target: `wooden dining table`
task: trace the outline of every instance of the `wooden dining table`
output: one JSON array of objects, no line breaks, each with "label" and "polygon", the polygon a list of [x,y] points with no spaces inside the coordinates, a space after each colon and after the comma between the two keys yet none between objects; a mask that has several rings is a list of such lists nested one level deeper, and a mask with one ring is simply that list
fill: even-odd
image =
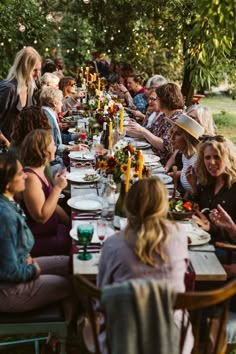
[{"label": "wooden dining table", "polygon": [[[206,244],[198,246],[189,246],[189,258],[191,263],[191,267],[194,273],[195,281],[206,282],[222,282],[227,279],[227,275],[216,255],[214,246],[209,244]],[[73,273],[83,275],[94,280],[98,272],[98,267],[101,250],[99,247],[93,251],[91,260],[83,261],[78,259],[78,255],[74,252],[73,256]],[[77,197],[85,198],[89,195],[97,195],[101,186],[99,182],[93,183],[79,183],[70,181],[70,185],[71,197]],[[75,229],[82,220],[81,216],[78,221],[75,216],[78,210],[72,208],[72,229]],[[94,223],[95,226],[98,218],[94,219],[92,216],[90,220],[86,215],[84,222]],[[72,162],[71,172],[79,171],[74,166]],[[110,221],[109,227],[114,229],[114,233],[117,232]],[[147,150],[147,154],[152,154],[152,150]],[[190,219],[184,222],[192,224]],[[84,169],[79,169],[81,173]],[[76,246],[73,247],[76,251]],[[87,171],[85,167],[84,172]],[[145,155],[145,150],[143,152]]]}]

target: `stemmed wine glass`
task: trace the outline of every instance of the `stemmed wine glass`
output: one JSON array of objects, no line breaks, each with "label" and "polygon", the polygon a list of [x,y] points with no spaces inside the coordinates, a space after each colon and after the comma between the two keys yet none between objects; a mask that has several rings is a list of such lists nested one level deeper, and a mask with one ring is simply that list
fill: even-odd
[{"label": "stemmed wine glass", "polygon": [[83,253],[82,253],[78,255],[78,259],[83,260],[90,260],[92,257],[93,256],[89,253],[87,253],[87,247],[90,242],[91,242],[94,231],[94,228],[92,224],[82,224],[77,226],[77,233],[79,244],[83,246]]},{"label": "stemmed wine glass", "polygon": [[97,233],[98,239],[101,241],[100,244],[102,248],[104,242],[107,235],[107,230],[108,226],[106,220],[102,220],[102,219],[97,221]]}]

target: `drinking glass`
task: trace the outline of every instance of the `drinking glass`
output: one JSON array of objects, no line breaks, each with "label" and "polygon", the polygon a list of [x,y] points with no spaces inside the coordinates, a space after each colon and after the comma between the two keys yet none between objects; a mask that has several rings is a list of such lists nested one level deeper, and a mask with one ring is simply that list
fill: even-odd
[{"label": "drinking glass", "polygon": [[91,242],[94,231],[94,228],[92,224],[80,224],[82,225],[78,225],[77,230],[78,241],[81,246],[83,246],[83,253],[78,255],[78,259],[83,260],[90,260],[92,257],[92,255],[88,253],[87,252],[87,247],[90,242]]},{"label": "drinking glass", "polygon": [[85,128],[81,128],[79,132],[79,136],[81,141],[85,141],[87,137],[87,133]]},{"label": "drinking glass", "polygon": [[100,244],[102,248],[104,242],[107,235],[107,231],[108,227],[107,222],[106,220],[98,220],[97,223],[97,235],[100,241],[101,241]]}]

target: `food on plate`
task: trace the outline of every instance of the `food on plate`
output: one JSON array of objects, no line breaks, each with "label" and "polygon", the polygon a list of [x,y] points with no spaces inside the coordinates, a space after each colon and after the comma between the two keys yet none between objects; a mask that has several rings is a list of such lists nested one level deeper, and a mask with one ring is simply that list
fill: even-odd
[{"label": "food on plate", "polygon": [[83,177],[84,181],[86,181],[91,182],[97,179],[98,177],[98,175],[96,174],[86,174],[84,178]]},{"label": "food on plate", "polygon": [[189,212],[194,212],[197,208],[198,210],[198,204],[192,201],[187,201],[180,199],[173,199],[169,201],[169,211],[172,212],[184,213]]},{"label": "food on plate", "polygon": [[63,117],[62,121],[65,122],[73,122],[77,121],[76,117],[70,116],[72,117]]}]

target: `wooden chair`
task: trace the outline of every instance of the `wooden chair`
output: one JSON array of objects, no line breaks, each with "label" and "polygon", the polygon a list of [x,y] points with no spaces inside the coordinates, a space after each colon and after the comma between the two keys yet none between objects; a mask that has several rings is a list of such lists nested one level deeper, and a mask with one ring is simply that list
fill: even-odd
[{"label": "wooden chair", "polygon": [[[179,293],[178,292],[174,309],[186,310],[190,313],[186,322],[186,311],[182,325],[180,336],[180,353],[181,353],[186,336],[187,330],[191,323],[195,340],[194,347],[191,354],[198,354],[202,353],[207,354],[225,354],[227,345],[226,340],[225,326],[227,321],[228,310],[230,299],[232,296],[236,294],[236,279],[218,290],[195,292],[183,293]],[[101,290],[91,283],[85,278],[77,274],[74,278],[74,284],[79,294],[85,295],[87,308],[87,312],[91,325],[95,349],[95,354],[101,354],[99,347],[98,338],[96,319],[96,314],[94,310],[94,300],[100,301],[101,297]]]},{"label": "wooden chair", "polygon": [[[32,334],[36,336],[30,339],[10,340],[12,341],[2,342],[0,338],[0,347],[5,346],[14,345],[32,342],[34,343],[35,354],[39,354],[39,341],[45,340],[45,336],[50,332],[55,333],[58,337],[60,341],[60,354],[65,354],[65,344],[67,332],[67,328],[68,324],[64,317],[61,307],[60,303],[55,303],[36,310],[30,311],[23,313],[6,313],[0,312],[0,336],[7,336],[22,335],[22,337],[27,336]],[[40,335],[38,334],[43,334],[44,336]]]}]

